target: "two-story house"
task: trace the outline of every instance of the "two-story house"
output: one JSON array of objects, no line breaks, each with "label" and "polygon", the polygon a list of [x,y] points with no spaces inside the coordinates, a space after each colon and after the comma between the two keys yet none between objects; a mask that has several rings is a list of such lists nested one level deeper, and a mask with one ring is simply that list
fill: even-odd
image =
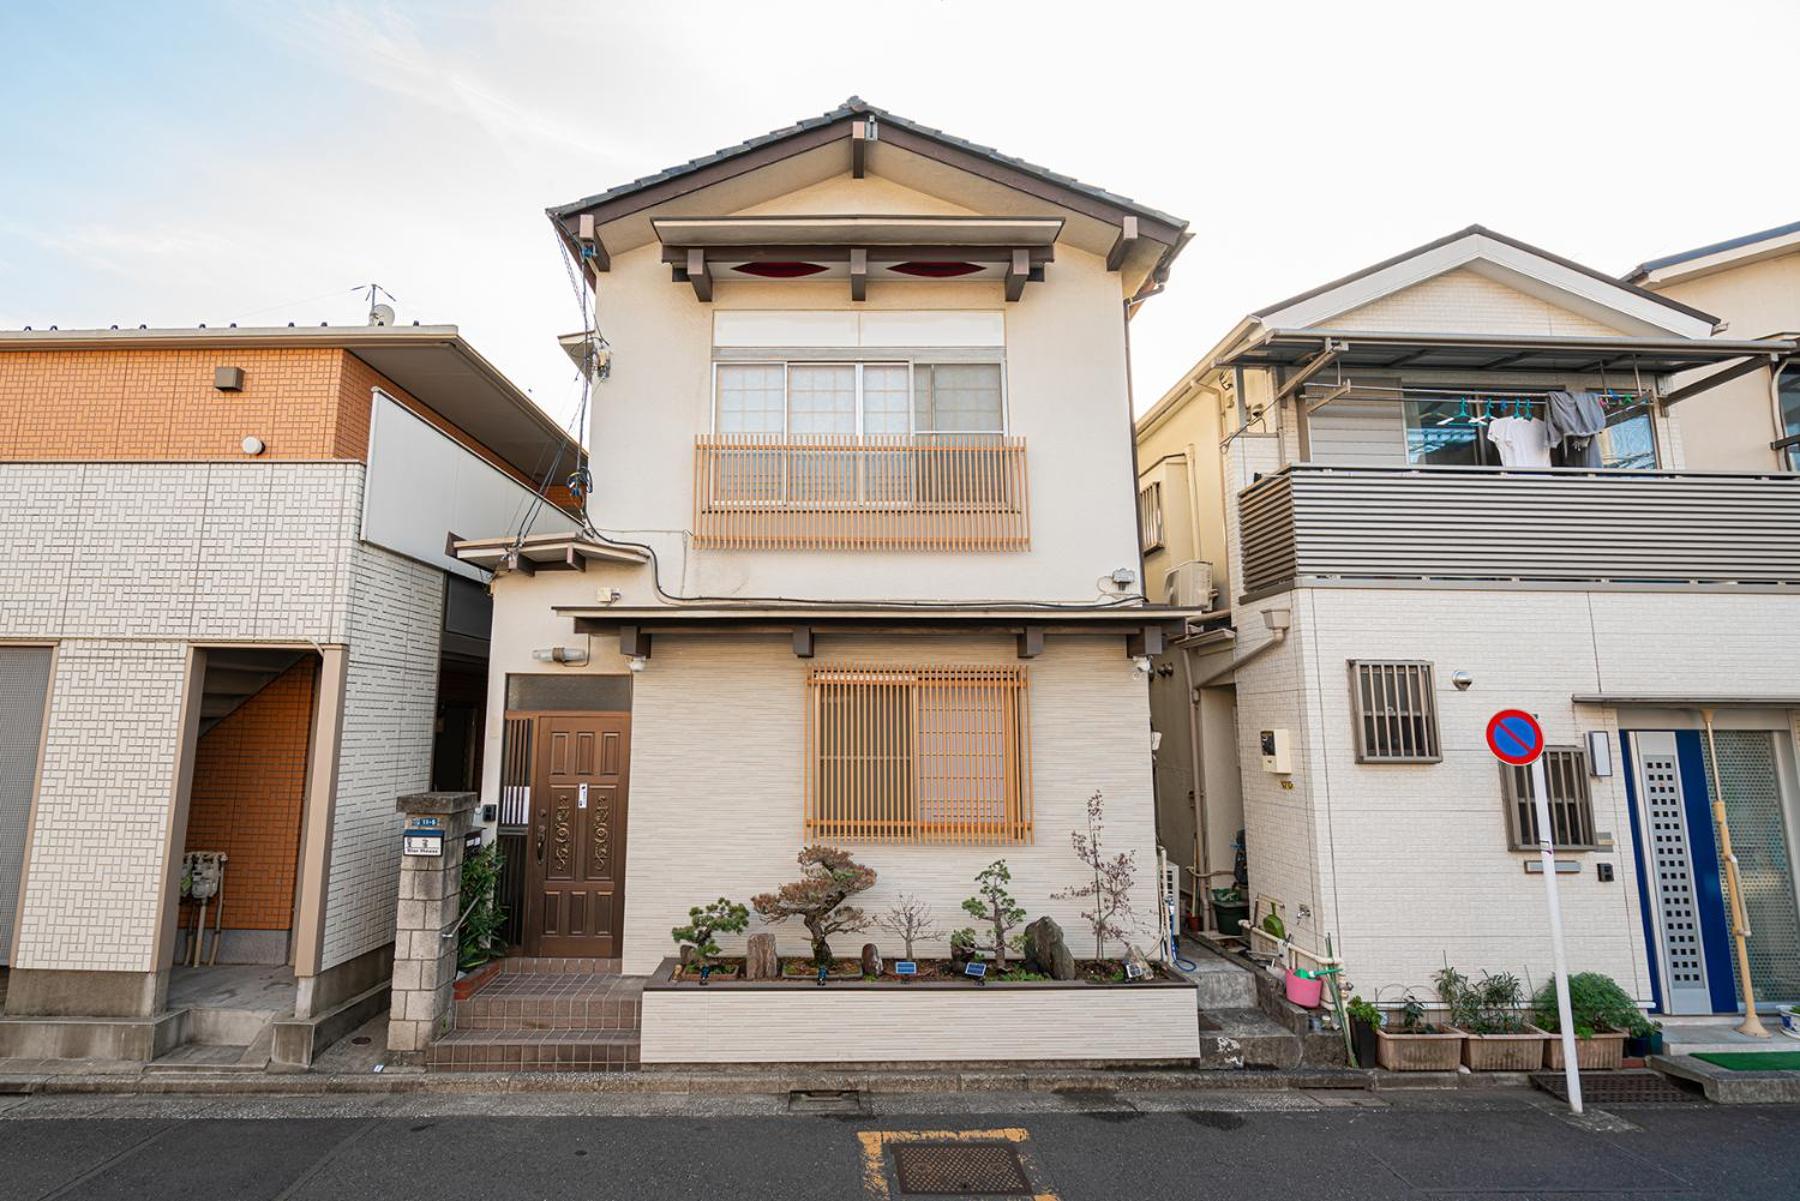
[{"label": "two-story house", "polygon": [[[1184,612],[1142,602],[1126,345],[1131,312],[1159,287],[1187,236],[1175,217],[853,100],[833,111],[549,212],[593,292],[593,333],[567,340],[597,371],[592,391],[590,528],[579,546],[503,536],[466,542],[463,557],[498,571],[485,794],[523,867],[524,955],[590,959],[640,975],[676,950],[669,934],[693,906],[724,896],[741,902],[797,877],[796,853],[811,843],[845,847],[880,876],[858,903],[877,914],[906,893],[929,905],[940,929],[920,950],[940,954],[981,869],[1003,858],[1027,912],[1054,915],[1076,940],[1081,902],[1052,896],[1087,877],[1070,846],[1092,793],[1104,794],[1107,847],[1137,854],[1137,943],[1153,953],[1157,940],[1146,674]],[[795,923],[774,927],[784,955],[805,951],[806,932]]]},{"label": "two-story house", "polygon": [[[1728,1013],[1741,1005],[1711,801],[1722,796],[1742,873],[1758,1002],[1800,997],[1800,931],[1792,863],[1800,804],[1795,772],[1800,660],[1790,634],[1800,616],[1800,477],[1778,472],[1768,452],[1734,470],[1686,470],[1683,430],[1706,425],[1719,382],[1769,376],[1796,344],[1718,336],[1715,316],[1476,226],[1250,314],[1138,422],[1143,500],[1177,541],[1151,560],[1151,590],[1189,588],[1207,564],[1232,608],[1231,628],[1197,630],[1172,644],[1153,683],[1163,841],[1195,871],[1195,892],[1230,883],[1241,828],[1250,902],[1276,906],[1296,938],[1317,951],[1329,934],[1356,989],[1391,1003],[1410,990],[1428,1000],[1437,969],[1510,971],[1542,984],[1551,964],[1528,774],[1501,766],[1483,744],[1489,715],[1510,706],[1535,712],[1547,731],[1550,798],[1571,970],[1604,971],[1662,1013]],[[1236,724],[1208,719],[1235,702]]]}]

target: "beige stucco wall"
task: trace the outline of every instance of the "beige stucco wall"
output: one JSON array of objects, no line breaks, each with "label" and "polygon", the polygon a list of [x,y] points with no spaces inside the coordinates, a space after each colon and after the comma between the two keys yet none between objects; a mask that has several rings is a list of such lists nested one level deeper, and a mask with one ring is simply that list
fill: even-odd
[{"label": "beige stucco wall", "polygon": [[[1768,372],[1758,371],[1698,395],[1677,405],[1673,411],[1680,428],[1689,467],[1710,470],[1768,470],[1783,466],[1768,445],[1786,431],[1777,431],[1770,399]],[[1663,295],[1721,317],[1729,323],[1724,337],[1749,338],[1800,331],[1800,252],[1656,288]],[[1716,369],[1711,368],[1679,377],[1678,384],[1703,376]]]},{"label": "beige stucco wall", "polygon": [[1401,332],[1470,331],[1499,334],[1563,336],[1604,336],[1617,334],[1620,329],[1533,296],[1465,267],[1451,270],[1351,310],[1316,322],[1321,328]]},{"label": "beige stucco wall", "polygon": [[[1567,855],[1581,862],[1581,874],[1559,877],[1571,969],[1605,971],[1646,1003],[1651,997],[1616,716],[1610,709],[1572,704],[1571,696],[1599,691],[1738,695],[1790,693],[1800,660],[1781,632],[1800,620],[1800,600],[1756,594],[1322,588],[1286,593],[1257,602],[1239,621],[1245,652],[1266,637],[1258,613],[1269,606],[1290,606],[1294,614],[1289,643],[1237,672],[1252,890],[1284,901],[1288,925],[1311,943],[1333,933],[1354,988],[1390,1001],[1411,988],[1428,997],[1431,975],[1447,961],[1467,972],[1511,970],[1541,983],[1550,972],[1542,880],[1522,869],[1530,853],[1509,851],[1500,772],[1483,742],[1487,719],[1500,708],[1521,707],[1538,714],[1552,746],[1579,744],[1589,730],[1605,730],[1613,740],[1614,776],[1590,779],[1596,829],[1614,837],[1616,850]],[[1433,765],[1357,765],[1346,661],[1367,658],[1421,659],[1434,663],[1444,761]],[[1255,742],[1260,729],[1291,729],[1296,749],[1292,788],[1260,768]],[[1457,692],[1450,676],[1460,669],[1474,674],[1472,688]],[[1616,881],[1600,883],[1594,863],[1615,863]]]},{"label": "beige stucco wall", "polygon": [[[615,350],[610,378],[596,386],[590,444],[597,452],[590,512],[604,530],[625,532],[658,547],[668,591],[688,596],[853,598],[1094,600],[1099,577],[1138,563],[1133,497],[1126,352],[1119,276],[1094,255],[1060,243],[1044,283],[1028,285],[1021,301],[1007,304],[998,283],[871,283],[864,305],[852,305],[845,282],[718,282],[713,304],[700,304],[689,286],[674,284],[655,244],[619,254],[599,283],[597,324]],[[1032,538],[1030,550],[1013,553],[698,551],[682,533],[692,527],[694,438],[711,430],[712,314],[727,310],[981,310],[1004,313],[1009,430],[1027,439]],[[962,211],[886,182],[845,176],[757,210],[816,212]],[[628,586],[628,601],[657,603],[641,576]]]},{"label": "beige stucco wall", "polygon": [[[816,661],[797,659],[785,637],[664,637],[658,639],[651,665],[635,680],[623,969],[645,973],[675,950],[668,931],[685,920],[688,908],[722,895],[741,902],[799,876],[795,858],[802,845],[805,680],[809,666],[851,661],[895,663],[1017,663],[1011,638],[990,636],[891,638],[821,636]],[[1077,901],[1052,899],[1051,893],[1092,878],[1071,851],[1070,832],[1085,828],[1085,804],[1095,789],[1106,795],[1106,846],[1137,853],[1138,944],[1153,954],[1156,940],[1153,818],[1146,683],[1133,673],[1117,637],[1049,637],[1043,656],[1029,662],[1035,837],[1030,846],[853,846],[859,859],[879,872],[878,884],[860,899],[865,910],[879,914],[903,891],[927,900],[946,932],[968,923],[959,903],[974,892],[973,875],[994,859],[1005,858],[1013,872],[1013,893],[1032,917],[1048,913],[1061,922],[1078,957],[1093,951]],[[889,935],[874,931],[840,936],[833,949],[851,955],[867,940],[891,956],[901,949]],[[806,953],[806,931],[796,922],[773,927],[782,954]],[[928,944],[932,954],[946,950],[942,939]]]},{"label": "beige stucco wall", "polygon": [[1168,569],[1186,560],[1203,560],[1213,564],[1215,585],[1223,596],[1229,556],[1226,536],[1219,394],[1208,388],[1192,388],[1169,410],[1141,426],[1137,434],[1140,490],[1156,479],[1162,481],[1166,536],[1163,548],[1145,555],[1146,594],[1152,602],[1164,602],[1163,577]]}]

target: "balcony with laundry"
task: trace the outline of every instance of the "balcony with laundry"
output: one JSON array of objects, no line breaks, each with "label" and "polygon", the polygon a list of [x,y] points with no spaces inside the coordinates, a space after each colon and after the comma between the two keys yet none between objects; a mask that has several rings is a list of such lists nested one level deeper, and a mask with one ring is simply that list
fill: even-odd
[{"label": "balcony with laundry", "polygon": [[1232,367],[1265,369],[1270,380],[1267,420],[1280,434],[1282,466],[1256,475],[1237,497],[1242,549],[1239,590],[1247,599],[1297,586],[1383,581],[1426,581],[1457,586],[1584,584],[1778,588],[1800,587],[1800,475],[1764,470],[1684,471],[1674,405],[1705,406],[1706,392],[1725,380],[1779,366],[1795,344],[1776,340],[1348,334],[1270,331],[1232,356]]}]

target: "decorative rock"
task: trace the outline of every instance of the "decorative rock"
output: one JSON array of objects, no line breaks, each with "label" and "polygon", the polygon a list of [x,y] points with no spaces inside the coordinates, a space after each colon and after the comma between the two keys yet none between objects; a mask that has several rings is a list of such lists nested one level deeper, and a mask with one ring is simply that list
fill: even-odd
[{"label": "decorative rock", "polygon": [[872,943],[862,945],[861,954],[861,966],[863,974],[867,976],[879,977],[883,970],[883,960],[876,945]]},{"label": "decorative rock", "polygon": [[747,938],[744,978],[748,980],[773,979],[779,976],[779,968],[774,935],[769,933],[756,933]]},{"label": "decorative rock", "polygon": [[1059,924],[1050,916],[1043,916],[1027,925],[1023,935],[1023,954],[1028,968],[1057,980],[1071,980],[1076,978],[1076,966]]}]

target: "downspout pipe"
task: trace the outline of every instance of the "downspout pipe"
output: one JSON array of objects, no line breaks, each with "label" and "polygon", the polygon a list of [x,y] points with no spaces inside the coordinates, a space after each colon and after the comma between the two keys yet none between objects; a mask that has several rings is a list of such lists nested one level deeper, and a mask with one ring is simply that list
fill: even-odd
[{"label": "downspout pipe", "polygon": [[1714,742],[1714,713],[1709,707],[1700,710],[1706,738],[1713,793],[1712,811],[1719,841],[1719,852],[1724,861],[1731,909],[1732,930],[1738,971],[1744,995],[1745,1019],[1735,1029],[1748,1036],[1758,1038],[1772,1037],[1757,1015],[1747,943],[1751,935],[1743,905],[1738,861],[1732,848],[1717,751]]},{"label": "downspout pipe", "polygon": [[1193,684],[1193,688],[1202,688],[1215,683],[1260,657],[1268,651],[1285,643],[1291,625],[1292,610],[1286,607],[1274,607],[1263,610],[1262,615],[1266,626],[1272,632],[1270,638],[1224,668]]}]

